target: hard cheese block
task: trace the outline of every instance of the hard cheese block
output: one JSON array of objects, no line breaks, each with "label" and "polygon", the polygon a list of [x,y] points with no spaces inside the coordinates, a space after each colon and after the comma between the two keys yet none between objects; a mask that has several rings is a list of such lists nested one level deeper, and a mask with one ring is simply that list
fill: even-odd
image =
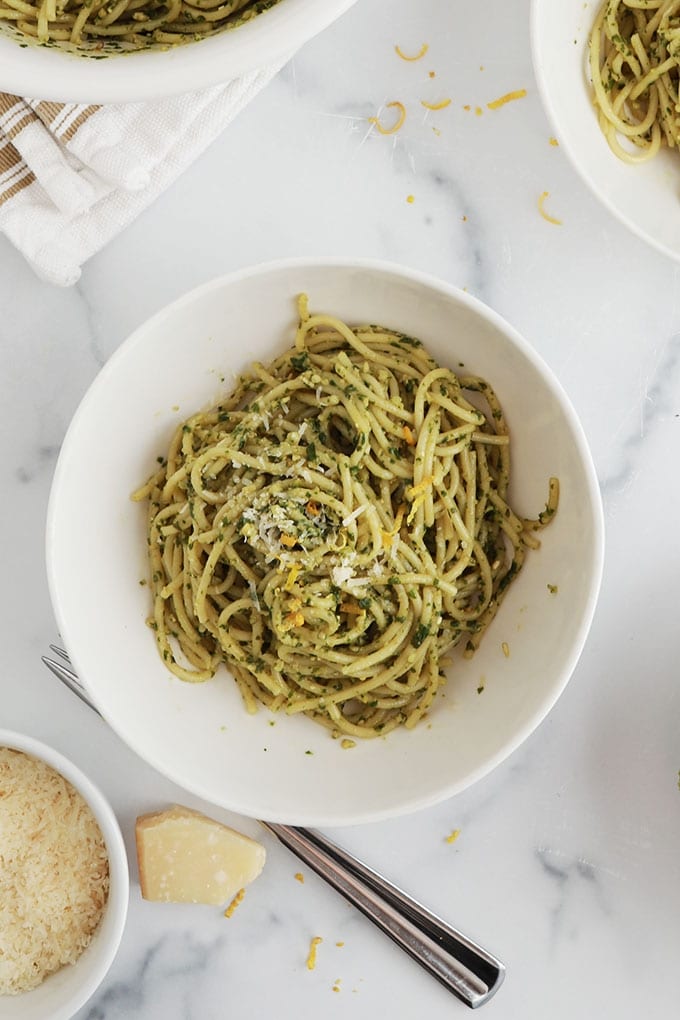
[{"label": "hard cheese block", "polygon": [[225,903],[261,873],[266,855],[264,847],[252,839],[200,813],[181,806],[174,806],[167,810],[141,816],[137,819],[135,834],[142,896],[148,900],[170,902],[187,902],[219,905]]}]

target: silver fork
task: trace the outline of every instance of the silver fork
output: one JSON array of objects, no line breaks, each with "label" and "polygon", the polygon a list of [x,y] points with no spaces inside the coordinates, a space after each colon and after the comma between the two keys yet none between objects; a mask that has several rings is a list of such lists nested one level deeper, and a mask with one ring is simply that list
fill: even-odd
[{"label": "silver fork", "polygon": [[[505,975],[505,968],[500,961],[360,861],[315,830],[261,821],[260,823],[294,854],[331,885],[424,968],[470,1008],[477,1008],[489,1000],[499,988]],[[73,669],[66,651],[59,646],[49,645],[59,659],[42,656],[43,663],[78,697],[98,714],[97,709],[80,679]]]}]

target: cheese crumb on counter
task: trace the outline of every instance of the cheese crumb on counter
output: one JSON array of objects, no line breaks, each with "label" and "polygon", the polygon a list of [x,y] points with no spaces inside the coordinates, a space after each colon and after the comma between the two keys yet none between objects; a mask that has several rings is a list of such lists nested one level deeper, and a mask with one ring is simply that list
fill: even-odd
[{"label": "cheese crumb on counter", "polygon": [[137,817],[135,832],[140,883],[143,899],[160,902],[183,902],[220,905],[239,896],[246,886],[259,876],[265,863],[266,851],[261,844],[197,811],[176,805],[169,809]]}]

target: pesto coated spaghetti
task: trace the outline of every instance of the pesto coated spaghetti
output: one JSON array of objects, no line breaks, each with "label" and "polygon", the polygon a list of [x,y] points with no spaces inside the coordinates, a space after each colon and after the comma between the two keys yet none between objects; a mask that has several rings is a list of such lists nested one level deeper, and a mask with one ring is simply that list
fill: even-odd
[{"label": "pesto coated spaghetti", "polygon": [[680,0],[606,0],[600,7],[590,35],[590,67],[594,94],[601,128],[612,150],[623,160],[630,163],[643,162],[656,155],[662,147],[677,148],[680,142]]},{"label": "pesto coated spaghetti", "polygon": [[209,411],[195,414],[176,430],[166,460],[133,499],[149,501],[148,534],[155,634],[159,651],[171,671],[185,681],[205,681],[226,662],[251,712],[260,704],[292,714],[305,713],[338,734],[367,737],[383,734],[402,724],[411,727],[426,713],[443,681],[442,657],[461,641],[467,654],[473,654],[529,548],[539,544],[534,532],[548,523],[557,508],[558,484],[551,478],[547,505],[536,521],[520,518],[507,503],[510,468],[509,433],[499,402],[487,381],[439,367],[417,340],[375,325],[353,328],[327,315],[310,315],[303,297],[295,345],[267,366],[256,363],[231,394]]},{"label": "pesto coated spaghetti", "polygon": [[219,30],[240,25],[273,6],[279,0],[0,0],[0,20],[12,24],[19,33],[41,43],[98,52],[119,49],[135,50],[155,45],[165,47],[200,39]]}]

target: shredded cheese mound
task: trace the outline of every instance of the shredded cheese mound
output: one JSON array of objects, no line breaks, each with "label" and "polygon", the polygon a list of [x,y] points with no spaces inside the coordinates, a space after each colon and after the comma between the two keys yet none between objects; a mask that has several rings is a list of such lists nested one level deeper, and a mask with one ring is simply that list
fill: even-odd
[{"label": "shredded cheese mound", "polygon": [[488,109],[495,110],[510,102],[526,97],[527,93],[527,90],[523,88],[518,90],[512,91],[487,104]]},{"label": "shredded cheese mound", "polygon": [[0,994],[12,995],[37,987],[46,977],[66,964],[75,963],[89,943],[100,922],[108,897],[109,885],[108,855],[100,829],[88,805],[70,783],[48,765],[15,749],[0,746]]},{"label": "shredded cheese mound", "polygon": [[369,123],[374,124],[379,133],[385,135],[389,135],[397,132],[404,124],[406,117],[406,109],[403,103],[397,101],[386,103],[386,109],[396,108],[398,111],[398,117],[395,123],[389,127],[385,127],[377,116],[368,118]]},{"label": "shredded cheese mound", "polygon": [[395,45],[395,51],[400,58],[409,62],[413,62],[422,58],[428,51],[429,47],[427,43],[423,43],[419,51],[414,55],[406,55],[401,49],[399,45]]},{"label": "shredded cheese mound", "polygon": [[549,192],[545,191],[539,196],[538,205],[539,213],[546,221],[555,225],[562,225],[562,220],[551,215],[546,212],[544,206],[545,201],[549,196]]}]

